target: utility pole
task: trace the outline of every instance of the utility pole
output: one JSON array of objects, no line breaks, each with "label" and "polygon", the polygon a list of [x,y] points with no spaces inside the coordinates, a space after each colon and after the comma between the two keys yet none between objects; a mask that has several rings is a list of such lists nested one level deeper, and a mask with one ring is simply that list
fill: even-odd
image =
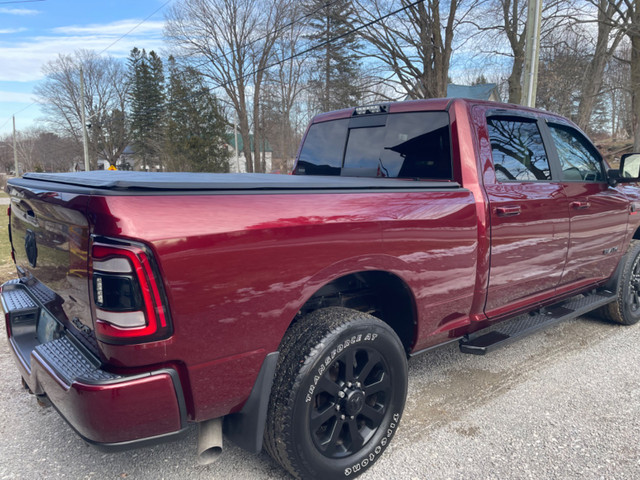
[{"label": "utility pole", "polygon": [[234,127],[235,149],[235,157],[237,169],[237,172],[240,173],[240,168],[238,150],[238,137],[237,122],[238,124],[237,113],[234,118]]},{"label": "utility pole", "polygon": [[83,71],[82,65],[80,68],[80,84],[81,106],[81,117],[83,136],[84,163],[86,172],[90,171],[89,155],[88,146],[88,137],[86,121],[85,108],[85,89]]},{"label": "utility pole", "polygon": [[530,107],[535,107],[537,89],[538,69],[540,45],[541,16],[542,8],[542,0],[528,0],[528,8],[526,28],[526,45],[525,58],[524,81],[521,104]]},{"label": "utility pole", "polygon": [[15,124],[15,114],[13,117],[13,144],[14,160],[15,176],[18,177],[20,176],[19,169],[18,159],[17,154],[16,131]]}]

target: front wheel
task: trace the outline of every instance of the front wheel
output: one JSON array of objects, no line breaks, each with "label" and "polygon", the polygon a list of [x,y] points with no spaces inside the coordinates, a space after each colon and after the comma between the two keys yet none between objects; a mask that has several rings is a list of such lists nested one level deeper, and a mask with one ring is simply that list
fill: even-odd
[{"label": "front wheel", "polygon": [[294,476],[302,479],[353,478],[368,469],[379,457],[388,445],[397,428],[404,406],[407,388],[407,362],[402,344],[393,330],[385,323],[373,316],[349,309],[335,307],[323,309],[311,313],[291,327],[283,340],[270,401],[265,436],[265,445],[269,454]]},{"label": "front wheel", "polygon": [[623,267],[618,279],[617,292],[616,300],[609,304],[602,307],[597,311],[600,316],[607,320],[624,325],[631,325],[637,323],[640,319],[640,241],[632,240],[631,244],[628,249]]}]

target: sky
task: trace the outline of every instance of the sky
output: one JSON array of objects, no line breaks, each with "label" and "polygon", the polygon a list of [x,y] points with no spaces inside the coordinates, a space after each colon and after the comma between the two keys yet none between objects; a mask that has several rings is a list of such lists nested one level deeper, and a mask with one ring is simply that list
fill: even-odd
[{"label": "sky", "polygon": [[[162,36],[164,16],[175,0],[104,0],[100,1],[84,0],[0,0],[0,137],[12,131],[12,114],[16,119],[16,131],[27,129],[36,125],[37,120],[43,116],[32,89],[43,78],[42,67],[48,62],[53,61],[61,54],[71,54],[78,49],[89,49],[119,58],[126,58],[134,46],[160,52],[164,47]],[[139,24],[137,28],[123,38],[120,38]]]}]

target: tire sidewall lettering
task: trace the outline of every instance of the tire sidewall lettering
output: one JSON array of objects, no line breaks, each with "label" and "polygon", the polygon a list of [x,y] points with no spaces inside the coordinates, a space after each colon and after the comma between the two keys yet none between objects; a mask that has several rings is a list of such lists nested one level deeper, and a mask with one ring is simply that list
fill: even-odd
[{"label": "tire sidewall lettering", "polygon": [[400,413],[394,413],[392,420],[389,424],[386,434],[382,437],[376,446],[360,461],[344,469],[343,473],[345,477],[348,477],[354,473],[357,473],[371,465],[383,452],[398,424],[400,417]]},{"label": "tire sidewall lettering", "polygon": [[325,355],[313,376],[312,382],[309,386],[305,398],[305,403],[309,403],[312,401],[314,392],[318,382],[337,356],[349,347],[358,344],[362,344],[365,342],[374,342],[379,337],[378,333],[369,332],[363,333],[355,334],[345,339],[341,340],[339,344],[330,350],[332,351]]}]

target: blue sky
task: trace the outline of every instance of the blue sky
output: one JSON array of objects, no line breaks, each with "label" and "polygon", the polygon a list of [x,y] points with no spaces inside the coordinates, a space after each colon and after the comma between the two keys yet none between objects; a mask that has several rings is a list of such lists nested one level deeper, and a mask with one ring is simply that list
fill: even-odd
[{"label": "blue sky", "polygon": [[[163,50],[162,31],[165,13],[173,2],[165,0],[113,0],[93,1],[67,0],[19,1],[0,0],[0,137],[12,131],[11,115],[16,114],[16,130],[32,127],[42,114],[37,104],[30,106],[36,99],[32,93],[33,88],[42,78],[41,68],[44,64],[57,58],[59,54],[69,54],[79,49],[89,49],[99,52],[109,47],[104,54],[124,58],[134,46],[159,51]],[[111,47],[108,46],[160,8],[161,9],[131,33]]]}]

